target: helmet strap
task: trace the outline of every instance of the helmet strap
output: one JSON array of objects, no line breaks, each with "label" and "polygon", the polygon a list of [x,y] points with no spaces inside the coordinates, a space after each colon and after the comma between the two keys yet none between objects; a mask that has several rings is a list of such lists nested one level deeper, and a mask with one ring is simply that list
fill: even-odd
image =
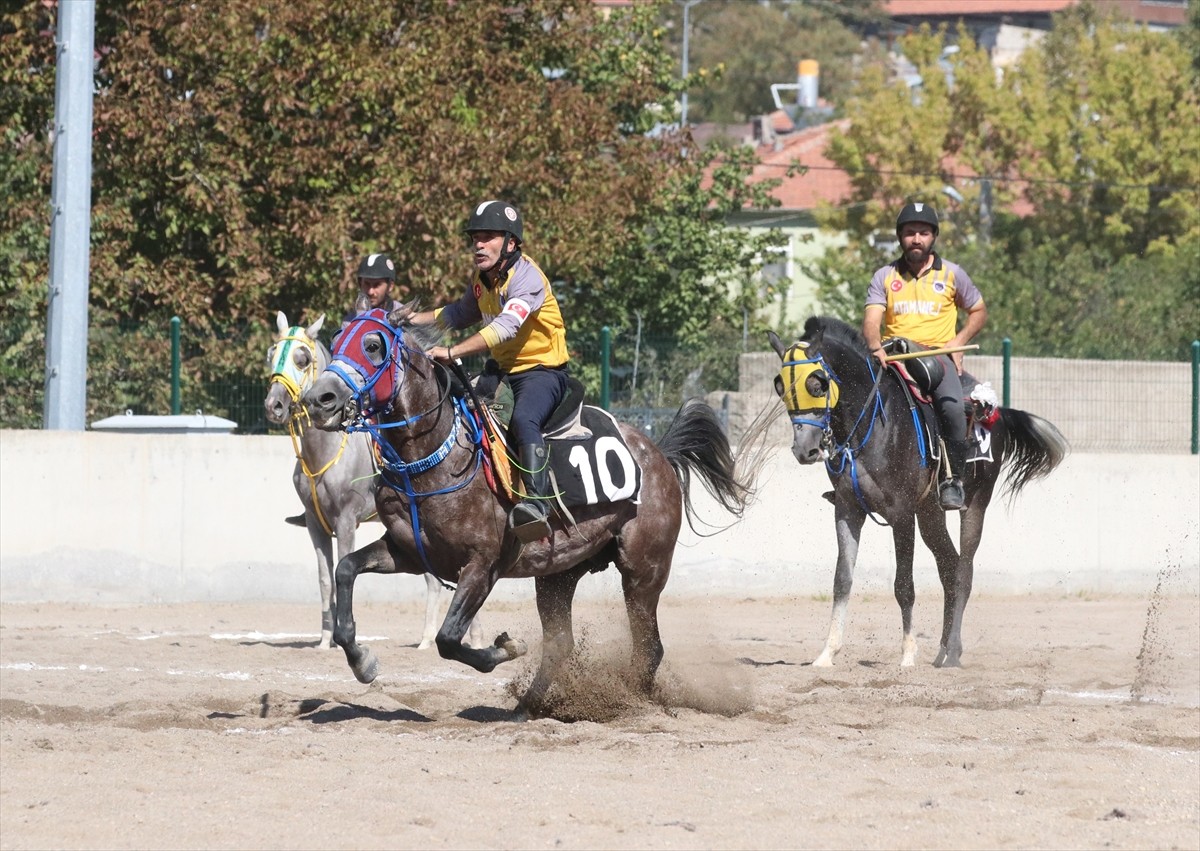
[{"label": "helmet strap", "polygon": [[[504,242],[496,265],[493,269],[495,280],[499,281],[517,261],[521,255],[521,247],[519,242],[510,233],[505,232]],[[508,246],[510,239],[515,243],[515,247],[510,251]]]}]

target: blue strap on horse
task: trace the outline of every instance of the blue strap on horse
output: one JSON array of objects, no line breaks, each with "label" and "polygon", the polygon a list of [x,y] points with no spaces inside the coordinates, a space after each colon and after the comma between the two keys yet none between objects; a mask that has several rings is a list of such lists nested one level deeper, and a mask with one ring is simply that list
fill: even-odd
[{"label": "blue strap on horse", "polygon": [[[403,461],[390,443],[383,439],[379,430],[397,425],[393,423],[381,425],[365,420],[348,427],[348,431],[365,431],[369,433],[382,454],[381,477],[384,484],[407,497],[416,547],[427,572],[434,573],[422,540],[418,504],[420,499],[454,492],[469,485],[479,471],[482,455],[481,431],[462,398],[455,398],[454,403],[454,423],[448,436],[434,452],[424,458],[411,462]],[[464,480],[448,487],[419,493],[413,487],[412,476],[426,472],[441,463],[451,452],[459,436],[460,426],[464,420],[467,424],[469,437],[473,448],[474,464],[470,473]]]},{"label": "blue strap on horse", "polygon": [[[835,469],[830,460],[826,460],[826,468],[831,476],[841,475],[844,471],[848,459],[852,490],[860,506],[868,518],[878,525],[887,526],[887,522],[878,518],[867,504],[859,482],[855,455],[868,443],[876,421],[885,414],[879,394],[879,386],[885,371],[880,370],[876,372],[872,357],[868,355],[866,359],[869,372],[873,379],[872,388],[855,422],[842,445],[833,447],[832,456],[841,458],[841,464]],[[872,410],[866,433],[856,447],[850,445],[854,434],[862,422],[868,410]],[[832,370],[823,364],[832,376]]]}]

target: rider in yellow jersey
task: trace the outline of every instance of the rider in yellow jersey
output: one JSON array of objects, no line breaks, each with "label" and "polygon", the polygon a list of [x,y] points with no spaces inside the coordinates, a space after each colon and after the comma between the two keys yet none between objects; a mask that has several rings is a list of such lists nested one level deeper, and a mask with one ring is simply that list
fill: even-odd
[{"label": "rider in yellow jersey", "polygon": [[[883,364],[886,357],[881,338],[904,337],[931,349],[966,345],[976,336],[986,323],[987,309],[980,291],[961,267],[942,258],[933,249],[940,229],[936,211],[925,203],[910,203],[902,209],[895,224],[903,256],[876,271],[867,292],[862,331],[872,354]],[[968,448],[962,382],[963,352],[937,356],[942,366],[943,377],[933,389],[935,405],[943,431],[952,477],[939,486],[939,501],[944,510],[961,510],[966,502],[962,482]],[[957,327],[960,310],[967,315],[961,331]]]},{"label": "rider in yellow jersey", "polygon": [[549,495],[549,465],[542,429],[567,392],[569,358],[562,315],[548,279],[534,260],[523,254],[523,228],[520,214],[513,205],[493,199],[479,204],[470,216],[466,229],[478,274],[460,299],[441,308],[400,316],[415,324],[437,323],[447,329],[463,329],[482,323],[480,330],[463,341],[449,346],[434,346],[428,353],[440,361],[490,352],[514,393],[514,405],[508,433],[517,450],[526,496],[510,512],[509,525],[520,540],[527,543],[550,535],[545,502]]}]

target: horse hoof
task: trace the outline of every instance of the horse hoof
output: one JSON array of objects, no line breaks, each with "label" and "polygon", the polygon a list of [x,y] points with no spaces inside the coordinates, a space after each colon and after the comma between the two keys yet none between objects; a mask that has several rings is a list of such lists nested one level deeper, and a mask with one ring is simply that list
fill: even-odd
[{"label": "horse hoof", "polygon": [[510,638],[506,632],[498,636],[494,642],[494,647],[503,650],[507,656],[507,660],[511,660],[527,654],[527,647],[524,641]]},{"label": "horse hoof", "polygon": [[833,668],[833,654],[827,650],[824,651],[813,661],[811,666],[815,668]]},{"label": "horse hoof", "polygon": [[431,639],[422,639],[420,643],[416,646],[418,650],[426,650],[433,646],[435,640]]},{"label": "horse hoof", "polygon": [[332,638],[332,631],[323,631],[320,639],[317,645],[316,645],[318,649],[326,650],[331,649],[333,645]]},{"label": "horse hoof", "polygon": [[944,649],[940,649],[933,663],[935,667],[942,668],[962,668],[961,657],[959,654],[950,654]]},{"label": "horse hoof", "polygon": [[361,658],[358,663],[352,666],[353,673],[358,681],[364,684],[370,684],[377,678],[379,671],[378,659],[370,648],[365,648]]}]

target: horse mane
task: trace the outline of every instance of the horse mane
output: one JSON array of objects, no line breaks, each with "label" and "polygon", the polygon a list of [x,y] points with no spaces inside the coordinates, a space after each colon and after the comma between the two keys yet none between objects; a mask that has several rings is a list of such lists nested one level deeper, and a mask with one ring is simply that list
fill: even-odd
[{"label": "horse mane", "polygon": [[[417,325],[407,321],[397,321],[389,314],[389,322],[403,331],[406,343],[409,347],[425,351],[434,346],[443,344],[448,332],[436,323],[424,325]],[[415,299],[404,304],[414,314],[421,311],[421,305],[419,300]]]},{"label": "horse mane", "polygon": [[841,320],[831,316],[811,316],[806,320],[802,340],[810,340],[818,334],[852,348],[866,350],[867,344],[860,330]]}]

